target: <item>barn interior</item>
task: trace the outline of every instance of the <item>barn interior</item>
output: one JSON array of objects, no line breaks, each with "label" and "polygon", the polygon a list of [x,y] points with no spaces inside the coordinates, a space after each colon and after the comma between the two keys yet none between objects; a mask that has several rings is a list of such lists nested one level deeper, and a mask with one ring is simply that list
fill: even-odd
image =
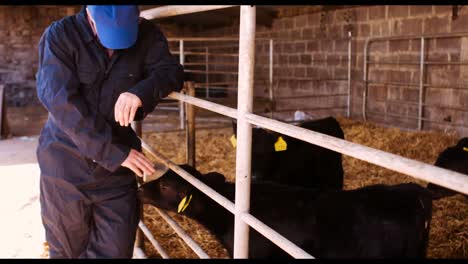
[{"label": "barn interior", "polygon": [[[253,112],[257,114],[288,123],[331,116],[336,117],[349,141],[433,165],[441,152],[468,134],[468,9],[460,5],[258,5],[256,11],[256,27]],[[0,242],[0,256],[6,258],[48,258],[48,250],[40,217],[39,192],[39,171],[35,151],[39,134],[47,118],[47,112],[37,99],[35,77],[38,61],[37,44],[46,27],[52,22],[76,13],[83,7],[68,5],[0,6],[0,133],[0,151],[1,195],[5,214]],[[235,108],[238,102],[239,42],[240,6],[153,19],[167,38],[171,53],[184,65],[185,81],[194,83],[195,97]],[[236,172],[236,150],[229,140],[233,133],[231,118],[196,107],[195,116],[197,169],[204,173],[218,171],[234,183]],[[434,201],[427,258],[464,259],[468,257],[468,202],[462,194]],[[177,100],[166,98],[142,123],[142,139],[177,164],[186,163],[185,131],[185,108]],[[350,190],[374,184],[393,184],[413,182],[426,186],[426,182],[343,154],[344,189]],[[143,221],[171,258],[198,258],[197,254],[181,239],[152,206],[145,205]],[[227,251],[207,229],[192,219],[173,213],[168,213],[201,247],[211,258],[228,258]],[[162,258],[145,236],[144,247],[147,258]],[[139,7],[142,12],[162,6],[148,5]]]}]

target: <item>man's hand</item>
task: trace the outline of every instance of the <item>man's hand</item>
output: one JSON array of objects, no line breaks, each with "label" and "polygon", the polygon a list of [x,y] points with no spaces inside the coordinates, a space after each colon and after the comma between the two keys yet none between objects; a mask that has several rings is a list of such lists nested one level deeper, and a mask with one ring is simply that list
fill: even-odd
[{"label": "man's hand", "polygon": [[123,92],[125,93],[121,93],[115,105],[114,111],[115,119],[121,126],[128,126],[134,119],[137,109],[142,106],[142,103],[138,96],[128,92]]},{"label": "man's hand", "polygon": [[121,166],[126,167],[130,169],[136,174],[140,177],[144,177],[143,176],[144,173],[148,175],[155,173],[155,170],[151,161],[143,154],[132,148],[127,158],[121,165]]}]

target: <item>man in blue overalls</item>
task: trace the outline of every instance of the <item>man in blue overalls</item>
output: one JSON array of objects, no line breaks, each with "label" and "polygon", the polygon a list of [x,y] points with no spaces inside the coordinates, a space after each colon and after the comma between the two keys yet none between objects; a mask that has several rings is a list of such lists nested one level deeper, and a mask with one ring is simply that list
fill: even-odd
[{"label": "man in blue overalls", "polygon": [[136,193],[137,187],[135,173],[139,176],[155,172],[151,162],[141,152],[141,142],[129,124],[135,120],[142,120],[148,113],[152,112],[159,101],[173,91],[180,91],[183,86],[183,68],[169,52],[167,40],[159,29],[152,23],[140,17],[138,6],[108,5],[104,6],[86,6],[77,14],[52,23],[45,31],[39,43],[39,68],[36,76],[38,97],[49,113],[48,119],[41,133],[37,154],[41,171],[40,192],[41,212],[51,258],[131,258],[139,217],[139,206]]}]

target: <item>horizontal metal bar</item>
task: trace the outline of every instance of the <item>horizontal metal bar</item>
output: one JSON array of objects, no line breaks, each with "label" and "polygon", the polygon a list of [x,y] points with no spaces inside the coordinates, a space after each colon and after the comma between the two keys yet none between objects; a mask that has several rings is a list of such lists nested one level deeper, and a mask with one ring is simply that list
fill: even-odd
[{"label": "horizontal metal bar", "polygon": [[155,248],[164,260],[169,258],[169,256],[159,243],[157,241],[154,237],[151,232],[141,220],[140,221],[138,225],[139,227],[143,232],[146,236],[150,242]]},{"label": "horizontal metal bar", "polygon": [[[366,83],[371,84],[387,85],[398,86],[402,86],[419,87],[419,84],[411,83],[391,82],[383,82],[369,81]],[[442,86],[433,84],[429,84],[427,83],[423,86],[429,89],[447,89],[464,90],[468,90],[468,85],[467,87],[459,86]]]},{"label": "horizontal metal bar", "polygon": [[419,39],[423,38],[427,39],[436,38],[451,38],[464,37],[468,36],[468,32],[463,32],[459,33],[445,33],[433,34],[419,35],[399,36],[379,37],[371,38],[367,38],[365,47],[366,46],[372,42],[382,41],[395,40],[404,40]]},{"label": "horizontal metal bar", "polygon": [[[156,158],[162,162],[172,170],[208,196],[213,200],[225,208],[232,213],[236,214],[234,203],[233,203],[207,185],[200,181],[154,149],[140,138],[143,148]],[[264,224],[249,213],[241,213],[240,215],[241,219],[251,226],[253,228],[262,234],[267,234],[269,239],[289,254],[296,258],[312,258],[312,256],[293,243],[289,241],[280,234]]]},{"label": "horizontal metal bar", "polygon": [[[224,63],[210,62],[209,65],[212,66],[222,65],[229,66],[236,66],[237,68],[238,64],[239,63]],[[197,63],[199,62],[194,62],[192,63],[184,63],[184,66],[206,66],[206,63],[201,63],[203,62]]]},{"label": "horizontal metal bar", "polygon": [[[208,57],[209,56],[215,56],[232,57],[238,57],[238,54],[236,53],[208,53]],[[184,52],[184,56],[187,55],[201,55],[205,56],[207,53],[205,52],[194,52],[186,51],[188,52]],[[171,51],[172,54],[180,54],[180,52],[178,51]]]},{"label": "horizontal metal bar", "polygon": [[[211,88],[211,85],[234,85],[237,87],[238,82],[236,81],[233,81],[229,82],[210,82],[209,84]],[[254,80],[254,83],[261,83],[266,85],[266,84],[268,80],[266,79],[258,79]],[[194,83],[195,87],[206,87],[206,82],[197,82],[199,83]]]},{"label": "horizontal metal bar", "polygon": [[[232,81],[234,82],[210,82],[210,85],[228,85],[232,84],[236,85],[239,83],[236,81]],[[205,83],[194,83],[195,86],[204,85],[205,85]],[[202,86],[204,87],[206,86]]]},{"label": "horizontal metal bar", "polygon": [[209,87],[210,89],[212,88],[222,90],[228,90],[237,91],[238,89],[237,87],[233,87],[219,86],[215,86],[211,85],[211,83],[207,86],[208,85],[204,85],[194,86],[197,88],[204,88]]},{"label": "horizontal metal bar", "polygon": [[153,207],[169,225],[183,240],[201,259],[208,259],[210,258],[208,254],[186,233],[168,214],[158,208],[153,206]]},{"label": "horizontal metal bar", "polygon": [[[238,43],[234,45],[210,45],[208,46],[210,50],[230,49],[234,48],[237,49],[239,48]],[[256,44],[259,45],[261,44]]]},{"label": "horizontal metal bar", "polygon": [[[238,42],[240,38],[236,37],[170,37],[172,38],[167,38],[168,41],[173,42],[177,42],[181,40],[189,42],[191,41],[196,42],[200,42],[211,41],[215,42],[230,41],[234,41]],[[265,41],[270,40],[270,38],[255,38],[256,41]]]},{"label": "horizontal metal bar", "polygon": [[231,117],[237,119],[237,110],[233,108],[228,107],[218,104],[186,95],[174,92],[168,95],[171,98],[180,100],[184,102],[189,103],[202,108],[210,110],[217,113]]},{"label": "horizontal metal bar", "polygon": [[275,39],[275,43],[303,43],[314,41],[323,41],[321,40],[328,41],[334,41],[332,40],[341,41],[347,41],[351,38],[349,37],[345,37],[341,38],[325,38],[307,39],[301,39],[301,41],[300,42],[296,39]]},{"label": "horizontal metal bar", "polygon": [[347,81],[347,79],[318,79],[303,77],[276,77],[275,75],[275,80],[284,80],[301,81]]},{"label": "horizontal metal bar", "polygon": [[331,110],[335,109],[339,110],[348,108],[345,106],[340,107],[334,106],[332,107],[326,107],[300,108],[292,108],[280,109],[276,109],[272,112],[284,112],[301,111],[314,111],[327,110]]},{"label": "horizontal metal bar", "polygon": [[[398,65],[418,65],[419,67],[420,63],[419,62],[403,61],[368,61],[369,64],[379,64]],[[468,62],[441,62],[431,61],[427,61],[423,63],[426,65],[468,65]]]},{"label": "horizontal metal bar", "polygon": [[159,7],[145,10],[140,12],[140,16],[148,20],[155,19],[163,18],[180,15],[207,11],[227,8],[232,7],[238,5],[167,5],[165,6]]},{"label": "horizontal metal bar", "polygon": [[207,74],[205,73],[214,74],[225,74],[234,75],[238,75],[238,72],[221,71],[209,71],[209,72],[202,70],[189,70],[185,69],[184,72],[200,74]]},{"label": "horizontal metal bar", "polygon": [[450,189],[466,194],[468,194],[468,179],[467,175],[444,169],[428,164],[376,149],[323,134],[303,128],[283,123],[279,121],[252,114],[246,114],[247,120],[251,123],[292,137],[347,155],[385,168],[411,176],[415,178],[431,182]]},{"label": "horizontal metal bar", "polygon": [[[439,121],[427,118],[421,118],[421,120],[427,121],[427,122],[440,124],[449,126],[458,127],[463,127],[468,128],[468,125],[460,123],[455,123]],[[397,114],[389,113],[383,113],[372,111],[366,111],[369,113],[375,115],[385,115],[398,118],[407,119],[418,120],[418,117],[412,116],[406,116]]]},{"label": "horizontal metal bar", "polygon": [[324,97],[341,96],[346,96],[349,94],[345,93],[338,93],[334,94],[324,94],[306,95],[291,96],[283,97],[275,97],[275,100],[287,100],[294,99],[311,98],[319,98]]},{"label": "horizontal metal bar", "polygon": [[385,61],[369,61],[366,63],[371,64],[379,64],[386,65],[384,64],[391,65],[415,65],[419,66],[421,64],[417,62],[401,61],[402,62]]},{"label": "horizontal metal bar", "polygon": [[419,87],[419,84],[414,83],[410,83],[394,82],[382,82],[372,81],[368,81],[366,82],[370,85],[374,84],[379,85],[383,85],[400,86],[404,86]]},{"label": "horizontal metal bar", "polygon": [[[457,107],[440,105],[434,105],[426,103],[422,103],[422,105],[426,107],[441,108],[458,111],[468,112],[468,109],[466,108]],[[416,105],[414,106],[420,105],[416,102],[412,102],[399,100],[393,100],[387,99],[387,102],[406,105]]]},{"label": "horizontal metal bar", "polygon": [[194,47],[186,47],[187,52],[188,51],[197,50],[205,50],[207,46],[209,48],[209,50],[226,49],[231,48],[238,48],[238,46],[228,45],[206,45],[206,46]]}]

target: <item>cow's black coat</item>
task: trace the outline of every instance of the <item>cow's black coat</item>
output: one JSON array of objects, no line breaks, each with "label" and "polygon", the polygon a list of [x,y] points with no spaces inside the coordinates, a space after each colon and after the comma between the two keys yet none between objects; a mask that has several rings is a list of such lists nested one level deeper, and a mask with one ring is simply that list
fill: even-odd
[{"label": "cow's black coat", "polygon": [[[376,185],[349,191],[338,190],[317,192],[315,189],[289,186],[265,182],[252,183],[250,213],[315,257],[323,258],[425,258],[432,210],[432,198],[427,189],[416,184],[403,184],[392,186]],[[179,203],[185,195],[192,195],[192,199],[184,214],[200,222],[220,239],[232,256],[233,248],[234,216],[228,211],[170,170],[159,179],[142,185],[139,190],[139,195],[142,201],[167,210],[176,211]],[[250,228],[249,258],[279,258],[290,256],[254,230]],[[183,164],[184,169],[230,200],[234,201],[235,184],[226,182],[224,176],[216,172],[202,175],[192,167]]]}]

